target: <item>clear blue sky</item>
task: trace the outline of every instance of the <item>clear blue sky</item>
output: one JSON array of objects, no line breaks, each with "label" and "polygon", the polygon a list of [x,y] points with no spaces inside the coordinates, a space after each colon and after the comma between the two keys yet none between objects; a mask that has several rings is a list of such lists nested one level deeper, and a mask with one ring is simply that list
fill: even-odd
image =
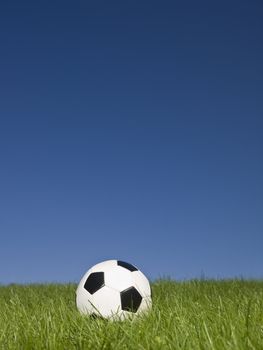
[{"label": "clear blue sky", "polygon": [[14,0],[0,2],[0,282],[78,281],[82,274],[92,264],[110,258],[118,258],[136,264],[151,278],[168,275],[174,278],[213,277],[263,277],[263,5],[261,1],[45,1]]}]

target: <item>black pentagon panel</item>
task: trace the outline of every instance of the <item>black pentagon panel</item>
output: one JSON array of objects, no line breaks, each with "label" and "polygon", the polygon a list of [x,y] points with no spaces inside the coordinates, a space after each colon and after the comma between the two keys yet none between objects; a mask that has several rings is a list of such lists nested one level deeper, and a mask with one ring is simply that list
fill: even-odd
[{"label": "black pentagon panel", "polygon": [[135,287],[131,287],[121,292],[121,302],[122,310],[126,311],[135,312],[133,313],[137,312],[142,300],[142,297]]},{"label": "black pentagon panel", "polygon": [[139,270],[134,266],[133,265],[123,261],[117,261],[117,265],[127,269],[132,272],[135,271]]},{"label": "black pentagon panel", "polygon": [[85,283],[84,288],[91,294],[93,294],[105,285],[104,280],[104,273],[102,272],[95,272],[90,274]]}]

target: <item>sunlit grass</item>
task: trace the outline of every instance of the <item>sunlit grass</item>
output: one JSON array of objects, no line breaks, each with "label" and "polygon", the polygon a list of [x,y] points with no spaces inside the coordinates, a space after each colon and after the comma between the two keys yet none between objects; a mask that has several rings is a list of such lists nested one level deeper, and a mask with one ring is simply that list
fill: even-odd
[{"label": "sunlit grass", "polygon": [[0,349],[52,349],[56,350],[87,349],[212,349],[263,349],[263,282],[235,280],[229,281],[203,281],[175,282],[167,280],[160,280],[152,284],[153,296],[153,309],[148,315],[142,318],[121,322],[113,322],[81,316],[76,309],[75,302],[75,293],[76,285],[72,284],[59,285],[28,285],[24,286],[14,285],[0,287]]}]

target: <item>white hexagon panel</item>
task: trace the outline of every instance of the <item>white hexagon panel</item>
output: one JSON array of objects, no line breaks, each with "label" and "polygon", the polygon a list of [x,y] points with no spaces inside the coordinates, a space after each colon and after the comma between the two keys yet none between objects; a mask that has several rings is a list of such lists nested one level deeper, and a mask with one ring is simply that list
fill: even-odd
[{"label": "white hexagon panel", "polygon": [[115,290],[111,288],[104,286],[104,287],[100,289],[94,294],[93,299],[93,309],[94,307],[93,313],[104,318],[108,318],[117,316],[121,311],[120,304],[120,294]]},{"label": "white hexagon panel", "polygon": [[132,276],[130,271],[119,266],[115,266],[105,274],[105,285],[116,290],[120,292],[128,288],[133,286],[133,281]]}]

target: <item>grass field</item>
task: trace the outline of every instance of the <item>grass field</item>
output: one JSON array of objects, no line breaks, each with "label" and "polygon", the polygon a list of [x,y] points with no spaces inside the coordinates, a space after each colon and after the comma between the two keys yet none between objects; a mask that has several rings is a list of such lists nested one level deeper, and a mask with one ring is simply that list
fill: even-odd
[{"label": "grass field", "polygon": [[14,285],[0,287],[0,348],[5,350],[12,349],[52,349],[56,350],[87,349],[218,349],[263,349],[263,281],[244,281],[240,280],[226,281],[200,281],[178,282],[162,280],[152,284],[154,308],[146,317],[132,321],[118,322],[112,322],[81,316],[75,308],[75,293],[76,285],[71,284],[63,285],[28,285],[24,286]]}]

